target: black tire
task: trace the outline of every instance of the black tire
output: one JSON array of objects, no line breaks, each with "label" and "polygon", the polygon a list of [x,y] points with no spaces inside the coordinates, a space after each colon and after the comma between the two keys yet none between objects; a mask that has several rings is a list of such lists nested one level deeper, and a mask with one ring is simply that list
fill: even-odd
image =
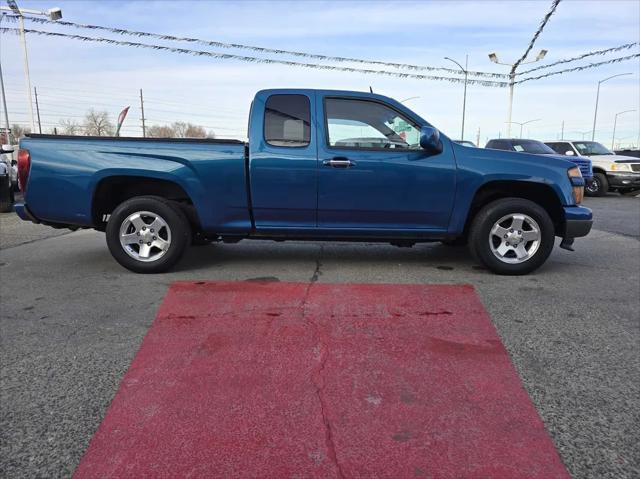
[{"label": "black tire", "polygon": [[14,197],[13,192],[11,189],[11,183],[7,181],[7,184],[0,185],[0,212],[4,213],[13,211]]},{"label": "black tire", "polygon": [[[493,272],[502,275],[522,275],[527,274],[535,270],[545,262],[553,249],[555,238],[554,225],[548,213],[540,206],[532,201],[520,198],[504,198],[492,202],[483,207],[476,215],[471,226],[469,238],[469,245],[472,255],[482,264]],[[508,263],[498,258],[493,252],[490,245],[492,238],[491,231],[494,225],[502,218],[512,214],[520,214],[528,216],[536,222],[539,228],[540,236],[538,248],[531,257],[519,263]],[[524,242],[525,246],[533,244]]]},{"label": "black tire", "polygon": [[606,175],[602,173],[595,172],[592,180],[588,181],[585,187],[585,195],[592,197],[600,197],[605,196],[609,189],[609,183]]},{"label": "black tire", "polygon": [[[106,226],[106,239],[109,250],[116,261],[126,268],[137,273],[159,273],[167,271],[178,262],[191,242],[191,227],[186,217],[177,204],[161,197],[149,196],[140,196],[127,200],[114,209]],[[136,259],[126,252],[120,241],[120,229],[127,218],[137,212],[148,212],[157,215],[163,219],[169,230],[171,240],[167,249],[155,254],[163,254],[158,259],[147,262]]]}]

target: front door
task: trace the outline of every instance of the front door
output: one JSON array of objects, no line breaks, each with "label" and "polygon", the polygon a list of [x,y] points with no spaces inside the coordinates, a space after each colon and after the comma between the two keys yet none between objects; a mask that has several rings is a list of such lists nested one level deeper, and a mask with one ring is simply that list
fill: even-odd
[{"label": "front door", "polygon": [[327,229],[354,230],[369,233],[408,230],[447,230],[455,191],[455,161],[447,139],[442,153],[431,155],[419,146],[420,125],[391,106],[376,100],[354,97],[326,97],[323,103],[318,102],[318,118],[325,118],[318,136],[318,227]]}]

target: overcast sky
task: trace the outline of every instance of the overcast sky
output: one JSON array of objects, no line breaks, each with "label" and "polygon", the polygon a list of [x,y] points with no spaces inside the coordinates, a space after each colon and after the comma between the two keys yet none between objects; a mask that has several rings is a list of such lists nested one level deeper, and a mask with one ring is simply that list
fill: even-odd
[{"label": "overcast sky", "polygon": [[[494,51],[505,64],[521,56],[552,1],[421,1],[299,2],[71,1],[46,2],[18,0],[20,7],[39,9],[60,6],[67,21],[315,53],[434,66],[454,67],[442,57],[449,56],[462,63],[468,53],[470,70],[506,73],[509,68],[491,63],[486,55]],[[115,118],[123,106],[132,105],[122,134],[141,135],[138,90],[144,89],[147,124],[164,124],[179,120],[202,124],[220,137],[245,137],[248,108],[255,90],[275,87],[300,87],[369,90],[400,99],[418,96],[406,103],[451,137],[459,138],[463,87],[459,84],[247,63],[29,35],[28,42],[32,84],[38,88],[43,129],[48,131],[64,117],[80,121],[87,108],[105,109]],[[592,129],[597,80],[620,73],[634,73],[602,84],[596,138],[610,147],[615,112],[638,110],[618,116],[617,143],[637,145],[640,126],[640,63],[637,59],[581,72],[569,73],[516,86],[513,121],[541,120],[525,125],[523,135],[544,140],[558,138],[564,121],[565,137],[582,138]],[[636,0],[581,1],[563,0],[536,43],[531,58],[542,48],[549,51],[544,63],[640,40],[640,2]],[[508,89],[468,86],[466,137],[475,141],[480,127],[480,143],[506,133]],[[0,51],[11,123],[29,123],[21,49],[17,35],[3,34]],[[222,50],[198,45],[117,36],[109,33],[26,23],[28,28],[213,51]],[[253,56],[275,56],[225,48],[222,52]],[[605,57],[612,58],[638,52],[638,47]],[[282,59],[312,62],[317,60],[278,55]],[[385,67],[347,64],[358,68],[389,69]],[[518,135],[520,126],[514,125],[512,135]],[[592,57],[591,61],[602,61],[603,57]],[[5,20],[2,26],[16,27]],[[568,66],[587,64],[585,60]],[[544,71],[561,70],[562,66]]]}]

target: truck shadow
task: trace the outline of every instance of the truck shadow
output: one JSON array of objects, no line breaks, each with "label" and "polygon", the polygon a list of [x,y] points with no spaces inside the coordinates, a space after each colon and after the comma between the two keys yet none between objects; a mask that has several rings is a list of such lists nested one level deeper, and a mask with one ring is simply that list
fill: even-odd
[{"label": "truck shadow", "polygon": [[401,248],[383,243],[345,243],[323,242],[298,242],[242,241],[235,245],[218,244],[191,248],[173,271],[180,272],[194,271],[219,266],[230,266],[235,264],[246,267],[248,262],[262,267],[271,265],[275,268],[283,266],[287,262],[328,262],[346,266],[361,266],[367,264],[378,266],[391,265],[411,265],[433,267],[443,270],[459,268],[483,270],[472,258],[466,247],[454,247],[433,243],[418,244],[410,248]]}]

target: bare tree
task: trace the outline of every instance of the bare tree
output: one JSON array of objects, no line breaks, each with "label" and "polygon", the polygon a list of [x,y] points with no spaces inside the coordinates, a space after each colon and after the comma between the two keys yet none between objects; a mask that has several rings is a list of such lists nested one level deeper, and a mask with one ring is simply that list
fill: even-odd
[{"label": "bare tree", "polygon": [[205,138],[207,134],[203,127],[186,122],[174,122],[171,126],[174,132],[175,137],[180,138]]},{"label": "bare tree", "polygon": [[31,132],[31,129],[28,127],[24,127],[18,124],[13,124],[11,127],[11,133],[13,137],[17,140],[23,137],[27,134]]},{"label": "bare tree", "polygon": [[170,138],[174,137],[174,130],[169,126],[153,125],[146,128],[146,136],[154,138]]},{"label": "bare tree", "polygon": [[109,118],[108,112],[104,111],[100,111],[96,112],[93,108],[86,113],[83,125],[86,135],[93,136],[112,136],[114,133],[114,127]]},{"label": "bare tree", "polygon": [[68,135],[80,135],[82,132],[82,128],[75,120],[69,119],[61,119],[60,122],[61,129],[63,134]]},{"label": "bare tree", "polygon": [[175,122],[170,125],[166,125],[162,126],[158,125],[154,125],[147,128],[147,136],[151,137],[162,138],[214,138],[215,134],[212,132],[207,133],[207,132],[203,127],[186,122]]}]

